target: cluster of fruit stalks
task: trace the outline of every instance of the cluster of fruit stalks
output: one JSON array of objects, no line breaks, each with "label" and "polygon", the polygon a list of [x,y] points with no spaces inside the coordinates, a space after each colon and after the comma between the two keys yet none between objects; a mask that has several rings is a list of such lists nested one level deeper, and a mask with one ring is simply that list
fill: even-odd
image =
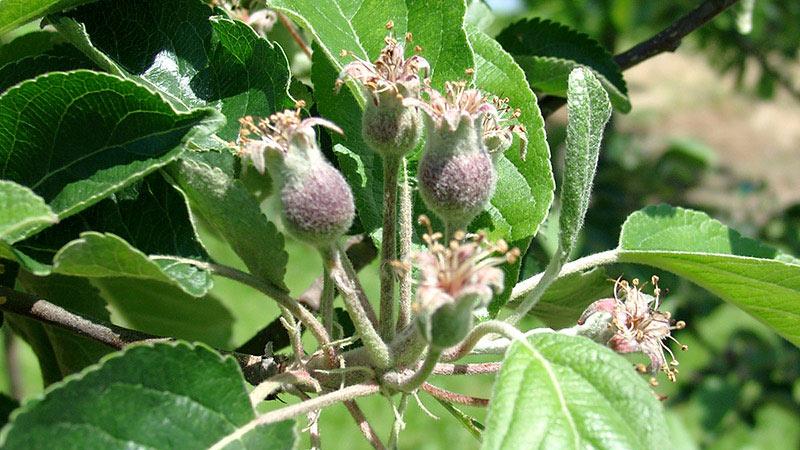
[{"label": "cluster of fruit stalks", "polygon": [[[325,281],[320,307],[321,325],[316,327],[314,318],[299,318],[321,343],[321,350],[307,357],[295,335],[295,364],[313,377],[314,390],[334,390],[338,387],[367,381],[378,384],[385,393],[414,393],[442,361],[452,361],[471,353],[484,337],[501,335],[494,343],[524,339],[525,335],[507,322],[491,320],[474,325],[475,315],[504,287],[501,264],[512,263],[519,257],[519,249],[509,249],[505,242],[491,242],[482,234],[469,234],[464,231],[477,214],[485,209],[494,191],[496,180],[495,160],[510,148],[516,135],[520,142],[522,158],[527,145],[525,128],[518,122],[520,111],[509,107],[507,99],[492,98],[462,81],[445,83],[443,93],[430,86],[428,62],[418,54],[405,58],[405,45],[413,40],[409,33],[401,43],[393,35],[390,21],[385,46],[376,61],[370,62],[344,51],[354,59],[342,69],[336,90],[349,81],[357,85],[366,99],[362,120],[363,140],[382,158],[384,174],[384,216],[381,246],[381,292],[379,315],[373,310],[339,241],[355,219],[354,198],[346,180],[322,155],[313,126],[322,126],[341,134],[341,128],[324,118],[302,118],[304,103],[262,119],[247,117],[240,120],[241,130],[236,145],[240,155],[260,173],[268,172],[279,194],[283,224],[294,237],[317,248],[323,257]],[[562,332],[587,336],[621,353],[641,352],[650,359],[650,367],[637,367],[649,373],[664,372],[674,381],[678,364],[665,342],[684,322],[673,323],[668,313],[658,311],[660,291],[653,276],[654,295],[643,294],[638,282],[616,281],[613,298],[600,300],[589,306],[574,328]],[[411,254],[411,199],[405,155],[418,146],[423,132],[426,137],[417,172],[419,194],[444,227],[444,232],[433,232],[431,220],[423,215],[418,222],[428,231],[422,237],[427,249]],[[363,346],[341,353],[341,345],[347,342],[333,316],[333,298],[338,289]],[[412,266],[416,268],[420,279],[412,281]],[[295,321],[287,312],[287,328]]]}]

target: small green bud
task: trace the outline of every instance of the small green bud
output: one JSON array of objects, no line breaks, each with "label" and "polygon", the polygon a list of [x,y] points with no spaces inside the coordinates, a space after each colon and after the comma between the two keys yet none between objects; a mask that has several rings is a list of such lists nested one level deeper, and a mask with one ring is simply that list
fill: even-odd
[{"label": "small green bud", "polygon": [[273,115],[256,123],[250,116],[241,120],[242,128],[239,139],[242,155],[252,160],[258,171],[262,173],[266,167],[278,188],[280,197],[283,222],[289,232],[300,240],[320,248],[329,245],[346,232],[352,223],[355,213],[353,195],[345,179],[323,156],[317,144],[313,125],[321,125],[340,132],[337,126],[323,119],[313,118],[301,120],[298,107],[296,111],[288,110]]},{"label": "small green bud", "polygon": [[[352,53],[344,52],[344,55],[350,54],[355,60],[344,67],[337,81],[337,91],[346,79],[356,80],[367,100],[362,120],[362,132],[365,142],[374,150],[383,156],[400,157],[414,148],[419,141],[422,127],[417,106],[408,104],[406,100],[418,98],[423,81],[430,71],[427,61],[418,55],[414,55],[406,59],[404,55],[404,45],[398,42],[392,35],[393,25],[390,21],[387,25],[389,33],[385,40],[385,46],[377,59],[373,62],[362,60]],[[411,42],[411,34],[406,34],[406,43]]]}]

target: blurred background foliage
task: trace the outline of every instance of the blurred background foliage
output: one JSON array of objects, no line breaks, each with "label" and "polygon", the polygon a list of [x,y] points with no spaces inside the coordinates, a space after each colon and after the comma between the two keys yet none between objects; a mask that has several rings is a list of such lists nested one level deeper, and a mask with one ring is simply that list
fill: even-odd
[{"label": "blurred background foliage", "polygon": [[[800,46],[800,1],[746,0],[691,35],[676,54],[659,56],[625,73],[634,110],[628,115],[615,114],[606,133],[592,202],[576,257],[616,247],[620,226],[628,214],[646,205],[662,202],[704,210],[747,235],[759,238],[794,255],[800,255],[800,120],[800,91],[798,53]],[[668,274],[659,274],[668,308],[689,326],[676,335],[690,350],[679,355],[680,375],[676,384],[663,381],[653,391],[664,397],[675,448],[746,449],[800,449],[800,351],[746,314],[694,286]],[[615,54],[656,33],[699,3],[695,0],[653,1],[619,0],[494,0],[486,2],[470,1],[472,11],[483,29],[493,36],[521,18],[540,17],[560,22],[590,35]],[[427,412],[413,403],[405,420],[410,431],[403,434],[403,449],[478,448],[478,443],[438,402],[421,393],[420,400]],[[10,337],[4,326],[0,378],[0,415],[7,414],[16,400],[38,394],[44,388],[35,356],[23,341]],[[216,278],[214,292],[236,319],[227,348],[236,348],[277,315],[277,309],[248,288]],[[322,436],[327,437],[330,448],[368,448],[342,406],[334,407],[321,416]],[[316,252],[294,241],[287,244],[290,259],[286,281],[294,296],[300,294],[317,275],[307,268],[320,266]],[[268,35],[284,47],[296,77],[304,80],[311,63],[279,22]],[[524,277],[541,271],[554,246],[546,223],[524,261]],[[433,384],[488,398],[493,378],[438,377]],[[7,37],[20,39],[18,46],[4,46],[38,53],[53,45],[52,39],[30,25]],[[548,136],[556,172],[560,167],[566,117],[563,109],[548,119]],[[361,405],[382,434],[387,433],[394,415],[383,398],[369,398]],[[201,229],[204,242],[218,261],[242,267],[233,252],[214,235]],[[651,272],[635,266],[615,266],[606,270],[609,277],[650,279]],[[372,292],[377,292],[377,269],[374,263],[363,271],[364,284]],[[264,186],[247,178],[248,186],[265,200],[264,208],[275,213]],[[482,421],[485,410],[465,407],[464,411]],[[304,87],[297,82],[292,88],[294,97],[303,97]],[[0,53],[0,63],[18,57]]]}]

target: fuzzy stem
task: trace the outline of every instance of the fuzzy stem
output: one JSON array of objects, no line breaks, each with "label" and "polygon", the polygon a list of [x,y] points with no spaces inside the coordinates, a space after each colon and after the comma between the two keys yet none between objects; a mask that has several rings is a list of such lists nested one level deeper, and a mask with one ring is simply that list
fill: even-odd
[{"label": "fuzzy stem", "polygon": [[484,363],[471,363],[463,364],[441,363],[437,364],[433,372],[434,375],[449,375],[447,376],[459,375],[493,374],[499,371],[502,365],[500,362],[488,362]]},{"label": "fuzzy stem", "polygon": [[329,336],[333,336],[334,310],[333,306],[335,294],[335,289],[330,274],[330,272],[326,264],[323,264],[323,287],[320,299],[320,313],[324,327]]},{"label": "fuzzy stem", "polygon": [[452,361],[457,360],[467,355],[478,343],[483,338],[489,334],[498,334],[513,340],[514,339],[524,338],[524,334],[511,324],[497,320],[490,320],[475,326],[460,344],[447,350],[442,357],[443,361]]},{"label": "fuzzy stem", "polygon": [[427,354],[421,366],[412,375],[405,379],[397,381],[385,379],[387,385],[392,388],[404,392],[410,392],[420,387],[432,373],[442,354],[442,351],[438,349],[433,349],[429,347]]},{"label": "fuzzy stem", "polygon": [[[410,264],[413,228],[412,227],[412,216],[413,212],[412,199],[412,194],[409,182],[408,171],[408,163],[405,157],[402,160],[402,178],[400,186],[399,211],[399,260],[404,263]],[[402,273],[399,283],[399,308],[398,319],[396,328],[398,331],[404,328],[410,323],[411,319],[412,275],[412,271],[409,264]]]},{"label": "fuzzy stem", "polygon": [[376,385],[372,384],[357,384],[295,404],[264,414],[252,420],[232,433],[226,436],[210,447],[210,450],[220,450],[224,448],[228,445],[240,439],[255,428],[259,426],[287,420],[309,412],[316,411],[336,403],[350,400],[379,392],[380,388]]},{"label": "fuzzy stem", "polygon": [[353,265],[347,253],[347,249],[343,246],[338,246],[341,256],[340,260],[347,276],[352,281],[361,306],[363,309],[373,327],[378,327],[378,319],[374,309],[368,299],[358,277],[358,274]]},{"label": "fuzzy stem", "polygon": [[391,263],[396,260],[397,228],[397,214],[398,174],[400,163],[400,158],[385,156],[383,160],[383,173],[384,177],[383,194],[383,220],[380,273],[380,320],[379,324],[380,334],[385,342],[389,342],[393,337],[395,329],[394,312],[394,293],[394,270]]},{"label": "fuzzy stem", "polygon": [[545,271],[519,283],[513,288],[509,302],[524,296],[525,298],[517,307],[514,313],[505,320],[514,325],[531,310],[535,307],[548,287],[558,278],[602,265],[611,264],[617,262],[618,256],[618,249],[611,250],[587,256],[563,265],[559,263],[560,257],[558,257],[560,250],[558,250]]},{"label": "fuzzy stem", "polygon": [[352,400],[344,403],[346,407],[355,421],[364,436],[368,440],[375,450],[386,450],[384,445],[373,428],[367,420],[363,412],[354,400]]},{"label": "fuzzy stem", "polygon": [[489,399],[474,397],[449,391],[427,383],[424,383],[421,387],[421,389],[437,399],[453,403],[455,403],[467,406],[482,407],[486,407],[489,403]]},{"label": "fuzzy stem", "polygon": [[385,369],[391,366],[392,360],[389,348],[374,328],[367,314],[361,304],[353,281],[347,275],[346,271],[343,267],[342,258],[344,252],[334,246],[322,254],[330,272],[332,280],[340,292],[344,300],[346,308],[349,314],[369,356],[370,361],[373,366],[380,369]]}]

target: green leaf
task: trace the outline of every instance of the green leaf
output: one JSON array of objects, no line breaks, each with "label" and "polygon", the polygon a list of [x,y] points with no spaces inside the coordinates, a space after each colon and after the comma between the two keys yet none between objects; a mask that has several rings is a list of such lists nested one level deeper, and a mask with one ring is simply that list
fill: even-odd
[{"label": "green leaf", "polygon": [[169,284],[173,284],[192,296],[202,296],[211,288],[211,281],[207,273],[187,264],[168,259],[154,261],[118,236],[108,233],[84,232],[79,239],[71,242],[58,251],[53,261],[53,272],[68,275],[95,278],[133,277],[144,280],[151,280]]},{"label": "green leaf", "polygon": [[569,255],[581,230],[589,203],[593,181],[596,171],[604,129],[612,113],[608,96],[600,83],[590,70],[577,68],[570,72],[567,104],[568,120],[566,141],[565,164],[561,194],[559,246],[565,258]]},{"label": "green leaf", "polygon": [[169,172],[183,191],[194,212],[203,218],[219,235],[223,236],[247,267],[250,272],[281,287],[286,288],[283,281],[288,260],[288,256],[284,249],[284,238],[273,223],[268,220],[261,211],[258,202],[239,181],[231,179],[221,170],[199,161],[184,159],[170,167]]},{"label": "green leaf", "polygon": [[0,180],[0,240],[10,243],[18,241],[40,229],[57,222],[58,218],[55,214],[47,205],[42,198],[29,189],[10,181]]},{"label": "green leaf", "polygon": [[[138,345],[107,357],[99,364],[48,389],[42,397],[31,400],[15,412],[0,436],[0,445],[8,449],[51,449],[55,445],[62,448],[116,448],[123,447],[188,449],[207,448],[256,417],[239,367],[233,358],[221,356],[205,346],[182,343],[164,343],[149,345]],[[258,427],[243,437],[235,448],[276,450],[293,448],[296,439],[293,420]]]},{"label": "green leaf", "polygon": [[12,30],[17,27],[39,17],[77,6],[84,3],[89,3],[94,0],[0,0],[0,35]]},{"label": "green leaf", "polygon": [[619,249],[619,261],[648,265],[672,272],[698,285],[740,308],[767,325],[796,345],[800,344],[800,265],[781,261],[782,255],[775,250],[751,239],[746,238],[703,213],[664,205],[645,208],[629,216],[622,228]]},{"label": "green leaf", "polygon": [[[488,219],[492,225],[492,233],[507,240],[524,252],[546,216],[553,199],[554,181],[551,168],[549,147],[545,137],[544,124],[535,96],[525,80],[524,74],[511,56],[504,51],[496,41],[471,26],[468,36],[474,52],[476,86],[501,98],[508,98],[510,106],[521,110],[520,122],[526,127],[528,135],[527,155],[525,160],[521,159],[518,145],[513,145],[497,162],[498,181],[495,193],[485,214],[476,221],[476,226],[482,226]],[[495,297],[489,307],[489,313],[495,316],[507,301],[517,280],[522,260],[514,264],[508,264],[504,266],[506,288],[502,294]]]},{"label": "green leaf", "polygon": [[663,410],[648,384],[640,377],[626,360],[609,349],[584,338],[549,333],[531,336],[529,346],[519,342],[513,344],[507,352],[500,372],[496,380],[488,414],[482,449],[541,448],[578,449],[588,448],[607,449],[652,449],[669,448],[668,438],[665,432]]},{"label": "green leaf", "polygon": [[466,13],[466,5],[464,0],[405,0],[408,8],[408,31],[412,33],[414,40],[412,44],[422,46],[422,56],[427,59],[432,69],[431,82],[433,87],[441,89],[446,81],[470,80],[464,71],[469,68],[474,68],[476,63],[474,59],[464,27],[464,17]]},{"label": "green leaf", "polygon": [[[341,54],[343,49],[362,59],[368,59],[368,55],[362,46],[351,21],[344,13],[340,5],[344,5],[350,13],[353,9],[358,0],[332,0],[328,1],[308,0],[269,0],[267,5],[286,14],[305,28],[313,35],[315,44],[319,45],[333,64],[337,72],[344,65],[352,60],[351,56]],[[382,15],[380,20],[387,20],[391,18]],[[320,89],[315,86],[317,92]]]},{"label": "green leaf", "polygon": [[42,54],[23,58],[0,67],[0,93],[1,93],[16,84],[28,79],[50,72],[75,70],[76,69],[91,69],[95,67],[87,60],[78,56],[65,54]]},{"label": "green leaf", "polygon": [[613,286],[606,273],[601,267],[585,272],[580,272],[559,278],[550,286],[531,312],[535,316],[542,321],[549,327],[557,329],[574,326],[586,307],[594,301],[603,298],[612,297]]},{"label": "green leaf", "polygon": [[[212,110],[195,110],[189,113],[178,113],[158,96],[133,82],[110,75],[81,70],[67,73],[51,73],[20,84],[0,96],[0,160],[8,161],[0,171],[0,176],[28,187],[44,199],[61,219],[75,214],[169,162],[183,151],[185,143],[195,137],[210,133],[218,123],[218,115]],[[91,132],[87,133],[87,124],[91,124]]]},{"label": "green leaf", "polygon": [[153,174],[140,183],[119,192],[77,215],[70,217],[29,239],[16,243],[6,256],[19,262],[28,270],[37,275],[43,276],[52,272],[83,277],[128,277],[154,280],[176,286],[193,296],[203,296],[211,286],[210,275],[192,265],[176,261],[173,257],[207,260],[208,256],[198,240],[183,198],[160,174]]},{"label": "green leaf", "polygon": [[564,97],[567,93],[569,73],[577,66],[587,66],[592,70],[610,95],[612,104],[621,112],[628,112],[631,108],[627,93],[627,87],[619,67],[614,60],[612,55],[596,41],[585,34],[555,22],[535,18],[518,22],[503,30],[497,37],[498,42],[514,57],[526,73],[529,82],[534,89],[545,93]]},{"label": "green leaf", "polygon": [[166,2],[157,0],[135,1],[105,0],[70,12],[69,17],[76,20],[84,26],[92,45],[105,54],[124,71],[145,81],[168,97],[174,105],[183,110],[208,106],[220,110],[228,120],[216,134],[225,142],[236,138],[239,127],[238,119],[246,115],[265,116],[294,104],[288,94],[289,72],[287,58],[280,47],[260,37],[244,23],[216,16],[208,5],[196,0],[181,0]]},{"label": "green leaf", "polygon": [[408,28],[408,12],[407,5],[402,1],[368,0],[337,0],[344,16],[351,24],[368,56],[375,60],[384,45],[384,39],[387,33],[385,26],[390,19],[393,23],[394,36],[403,37]]}]

